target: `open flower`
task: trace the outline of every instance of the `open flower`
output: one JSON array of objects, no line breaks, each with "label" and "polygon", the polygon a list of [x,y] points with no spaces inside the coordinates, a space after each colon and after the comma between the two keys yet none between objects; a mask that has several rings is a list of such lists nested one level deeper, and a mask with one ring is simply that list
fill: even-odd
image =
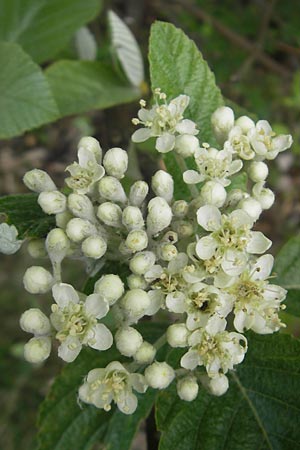
[{"label": "open flower", "polygon": [[109,309],[107,301],[99,294],[91,294],[83,301],[75,290],[71,285],[63,283],[58,283],[53,286],[52,291],[56,303],[51,306],[52,312],[50,319],[51,323],[56,331],[56,337],[61,343],[58,350],[58,355],[65,361],[70,362],[74,361],[80,352],[84,344],[98,350],[106,350],[112,346],[113,340],[111,332],[104,324],[98,323],[98,320],[106,315]]},{"label": "open flower", "polygon": [[113,361],[106,366],[106,368],[97,368],[90,371],[87,376],[84,383],[79,390],[79,399],[86,403],[92,404],[98,408],[102,408],[106,411],[111,410],[111,402],[114,401],[117,405],[120,411],[126,414],[133,414],[137,407],[137,397],[133,394],[132,389],[133,389],[140,393],[144,393],[146,391],[147,387],[144,376],[140,374],[128,372],[122,364],[117,361]]},{"label": "open flower", "polygon": [[269,123],[265,120],[261,120],[256,123],[255,128],[251,128],[248,133],[248,136],[251,144],[257,155],[263,158],[270,160],[274,159],[281,152],[291,147],[293,141],[291,135],[277,135],[272,129]]}]

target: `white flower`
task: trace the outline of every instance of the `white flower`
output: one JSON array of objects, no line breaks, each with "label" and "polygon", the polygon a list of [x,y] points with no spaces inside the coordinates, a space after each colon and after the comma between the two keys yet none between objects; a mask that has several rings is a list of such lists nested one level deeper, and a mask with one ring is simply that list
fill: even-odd
[{"label": "white flower", "polygon": [[98,181],[105,175],[105,171],[102,165],[98,163],[94,152],[87,148],[87,146],[80,146],[78,152],[78,164],[76,161],[65,169],[70,172],[71,176],[66,179],[66,183],[73,191],[77,193],[82,194],[92,193],[96,183]]},{"label": "white flower", "polygon": [[283,308],[281,305],[286,296],[287,291],[283,288],[273,284],[269,284],[268,279],[272,269],[274,258],[269,254],[262,256],[238,277],[232,285],[225,290],[233,297],[234,303],[234,325],[237,331],[241,332],[250,329],[259,334],[265,334],[272,333],[279,330],[283,325],[278,316],[279,311]]},{"label": "white flower", "polygon": [[154,95],[155,97],[155,103],[149,111],[143,107],[138,111],[138,119],[133,119],[133,123],[136,125],[140,124],[145,127],[136,130],[132,136],[133,142],[143,142],[152,137],[157,137],[156,142],[156,148],[158,152],[165,153],[174,149],[176,140],[175,135],[196,135],[198,132],[195,123],[190,120],[183,118],[183,114],[189,103],[189,97],[185,95],[181,95],[170,101],[169,105],[165,100],[165,94],[161,93],[160,90],[156,90]]},{"label": "white flower", "polygon": [[106,366],[106,368],[91,370],[88,374],[83,385],[79,388],[79,399],[84,402],[92,404],[98,408],[108,411],[111,409],[111,402],[114,401],[121,412],[125,414],[133,414],[137,407],[137,398],[132,391],[133,389],[140,393],[144,393],[146,391],[147,387],[144,376],[140,374],[128,372],[122,364],[117,361],[113,361]]},{"label": "white flower", "polygon": [[256,123],[255,128],[251,128],[248,133],[249,140],[253,148],[257,155],[263,158],[270,160],[274,159],[278,154],[278,153],[290,148],[293,142],[291,135],[277,135],[272,129],[269,123],[265,120],[261,120]]},{"label": "white flower", "polygon": [[209,180],[217,181],[224,186],[228,186],[231,182],[229,177],[241,170],[243,164],[241,160],[238,159],[233,161],[231,152],[227,150],[222,150],[220,151],[214,148],[201,148],[195,151],[195,160],[198,170],[198,171],[192,170],[188,170],[182,175],[186,184],[194,184]]},{"label": "white flower", "polygon": [[9,255],[16,253],[20,248],[22,244],[23,240],[17,240],[18,233],[17,228],[13,225],[8,225],[7,223],[3,223],[1,224],[0,225],[0,252],[4,254]]},{"label": "white flower", "polygon": [[193,370],[198,366],[205,366],[207,373],[209,377],[214,377],[221,371],[225,374],[235,366],[243,361],[247,348],[247,341],[244,336],[235,332],[222,331],[215,334],[210,334],[204,329],[198,329],[192,333],[189,339],[190,349],[181,359],[181,366],[189,370]]},{"label": "white flower", "polygon": [[24,348],[24,358],[29,362],[35,364],[41,363],[49,357],[51,350],[51,338],[47,336],[39,336],[31,338],[25,345]]},{"label": "white flower", "polygon": [[211,121],[214,133],[219,143],[223,143],[228,135],[229,131],[230,131],[234,124],[234,113],[232,109],[223,105],[222,107],[217,108],[214,112],[211,117]]},{"label": "white flower", "polygon": [[228,139],[224,144],[224,148],[225,150],[237,155],[244,160],[251,160],[255,157],[255,153],[252,147],[248,136],[245,134],[240,126],[236,126],[229,132]]},{"label": "white flower", "polygon": [[83,345],[87,345],[98,350],[105,350],[111,347],[113,340],[111,332],[104,324],[98,323],[97,319],[104,317],[107,313],[109,309],[108,303],[100,294],[90,294],[83,302],[80,298],[78,294],[71,285],[63,283],[54,284],[52,291],[56,304],[51,305],[52,313],[50,317],[50,321],[57,332],[56,337],[61,343],[58,350],[58,355],[64,360],[68,362],[74,361],[80,352]]}]

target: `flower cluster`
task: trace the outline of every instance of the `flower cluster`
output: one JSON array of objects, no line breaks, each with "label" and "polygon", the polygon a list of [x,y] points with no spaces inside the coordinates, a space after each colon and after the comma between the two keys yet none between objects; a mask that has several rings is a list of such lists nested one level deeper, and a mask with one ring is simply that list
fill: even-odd
[{"label": "flower cluster", "polygon": [[[31,240],[27,247],[32,257],[48,257],[52,265],[51,272],[40,266],[31,266],[24,275],[24,289],[33,294],[51,292],[54,300],[49,318],[38,308],[31,308],[22,315],[20,323],[23,330],[34,335],[25,346],[25,359],[37,364],[49,357],[53,340],[58,341],[58,356],[67,362],[75,361],[84,345],[103,352],[114,344],[120,354],[120,361],[113,361],[105,367],[91,370],[79,390],[79,400],[109,411],[113,401],[124,414],[132,414],[137,406],[137,398],[133,391],[144,393],[148,387],[164,390],[176,379],[178,396],[187,402],[196,399],[201,382],[213,395],[223,395],[228,389],[228,372],[243,361],[247,350],[247,338],[243,333],[250,329],[259,334],[273,333],[283,326],[278,314],[284,307],[285,290],[269,281],[274,258],[266,253],[272,242],[253,227],[263,210],[270,208],[274,201],[274,193],[265,186],[269,167],[264,163],[292,145],[291,136],[276,136],[266,121],[254,122],[246,116],[235,119],[233,111],[226,107],[218,108],[212,116],[212,128],[220,150],[198,140],[196,124],[183,116],[190,98],[183,94],[167,103],[165,94],[158,89],[155,93],[155,104],[148,111],[143,100],[135,123],[144,125],[132,137],[134,142],[140,142],[152,137],[156,137],[156,149],[160,152],[176,151],[178,158],[193,157],[195,169],[183,171],[183,180],[191,189],[191,199],[174,199],[174,182],[171,175],[161,169],[155,173],[150,186],[145,181],[135,181],[127,193],[122,184],[128,165],[127,152],[120,148],[108,149],[103,158],[100,144],[93,137],[85,137],[79,142],[78,160],[66,168],[70,175],[66,180],[68,194],[61,192],[45,172],[36,169],[25,174],[24,181],[27,187],[39,194],[38,202],[45,213],[56,215],[56,227],[49,232],[45,240]],[[127,274],[122,278],[116,273],[105,273],[96,281],[93,293],[87,296],[62,280],[62,262],[66,257],[84,261],[89,273],[98,273],[108,260],[127,266]],[[155,343],[144,340],[142,327],[138,330],[136,326],[144,317],[158,315],[162,309],[169,320],[164,335]],[[170,347],[183,349],[180,365],[176,368],[160,358],[158,349],[167,343]],[[234,187],[234,178],[242,172],[248,175],[248,186],[243,189]]]}]

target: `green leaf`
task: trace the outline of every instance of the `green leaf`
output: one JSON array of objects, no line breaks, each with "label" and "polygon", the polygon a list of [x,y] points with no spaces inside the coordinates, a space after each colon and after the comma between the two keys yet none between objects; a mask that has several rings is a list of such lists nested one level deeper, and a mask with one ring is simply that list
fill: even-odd
[{"label": "green leaf", "polygon": [[11,225],[14,224],[18,231],[18,238],[22,239],[30,237],[34,238],[43,237],[47,234],[49,230],[55,226],[55,221],[54,216],[50,216],[45,214],[37,203],[38,194],[21,194],[19,195],[13,195],[2,197],[0,197],[0,215],[3,215],[6,222]]},{"label": "green leaf", "polygon": [[300,315],[300,280],[299,276],[300,254],[300,236],[295,236],[290,239],[282,248],[275,259],[274,272],[277,276],[275,282],[288,290],[286,301],[288,314]]},{"label": "green leaf", "polygon": [[157,403],[157,424],[162,433],[159,449],[164,450],[174,449],[179,450],[214,450],[218,449],[231,450],[292,450],[300,449],[300,342],[287,335],[262,336],[251,334],[249,338],[249,348],[246,359],[231,376],[230,388],[227,394],[219,398],[210,395],[201,388],[197,399],[190,403],[179,400],[174,387],[160,394]]},{"label": "green leaf", "polygon": [[98,14],[101,7],[101,0],[95,0],[51,0],[0,0],[0,40],[17,42],[32,56],[35,61],[40,63],[48,60],[54,57],[68,42],[77,29],[94,18]]},{"label": "green leaf", "polygon": [[[169,99],[182,94],[190,95],[190,104],[185,116],[196,122],[200,130],[199,137],[202,142],[214,143],[210,121],[211,115],[214,110],[223,103],[221,92],[215,83],[215,78],[194,42],[189,39],[181,30],[170,24],[157,21],[153,24],[151,30],[149,55],[152,89],[159,87],[166,93]],[[178,168],[178,164],[175,159],[175,155],[171,151],[164,158],[168,171],[172,174],[175,179],[175,198],[183,198],[188,196],[187,188],[182,179],[182,169]],[[192,161],[186,161],[187,168],[194,168]]]},{"label": "green leaf", "polygon": [[47,69],[46,73],[55,98],[62,116],[82,113],[94,109],[104,109],[116,105],[133,101],[139,96],[139,91],[133,87],[124,84],[115,73],[111,67],[100,62],[88,61],[61,61],[54,64]]},{"label": "green leaf", "polygon": [[[145,395],[139,395],[139,406],[134,414],[127,416],[120,413],[114,405],[109,413],[89,405],[79,406],[77,399],[77,391],[83,381],[83,377],[92,369],[98,367],[104,367],[113,360],[125,360],[113,347],[104,353],[89,349],[82,351],[79,357],[72,363],[67,365],[56,379],[48,395],[41,408],[38,424],[39,428],[38,439],[38,450],[89,450],[96,442],[106,444],[110,449],[129,450],[132,441],[141,421],[148,416],[155,400],[156,391],[149,389]],[[154,341],[159,338],[164,328],[159,324],[149,322],[143,324],[140,330],[146,340]]]},{"label": "green leaf", "polygon": [[0,64],[1,68],[0,77],[0,138],[7,138],[21,134],[25,131],[39,126],[56,119],[58,114],[57,107],[54,100],[47,80],[40,68],[31,59],[17,44],[0,42]]}]

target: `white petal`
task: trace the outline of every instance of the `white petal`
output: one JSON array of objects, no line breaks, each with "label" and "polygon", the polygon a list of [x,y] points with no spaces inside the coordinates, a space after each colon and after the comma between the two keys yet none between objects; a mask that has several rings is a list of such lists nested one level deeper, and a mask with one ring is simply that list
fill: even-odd
[{"label": "white petal", "polygon": [[224,258],[221,264],[223,271],[228,275],[233,277],[238,275],[242,273],[246,267],[247,263],[247,256],[242,252],[230,250],[227,250],[224,256]]},{"label": "white petal", "polygon": [[86,168],[87,170],[90,166],[91,165],[96,165],[97,163],[94,153],[87,149],[88,148],[81,147],[78,151],[78,161],[80,166]]},{"label": "white petal", "polygon": [[206,205],[201,207],[200,207],[197,212],[197,220],[200,226],[201,226],[207,231],[214,231],[219,229],[221,225],[221,213],[217,207],[212,205]]},{"label": "white petal", "polygon": [[197,171],[193,170],[188,170],[183,173],[183,179],[186,184],[196,184],[204,180],[204,179],[203,175],[199,174]]},{"label": "white petal", "polygon": [[230,164],[229,171],[229,175],[235,174],[236,173],[241,170],[242,166],[243,168],[243,163],[240,159],[234,161]]},{"label": "white petal", "polygon": [[236,229],[246,225],[252,226],[253,224],[253,220],[246,212],[241,209],[238,209],[234,211],[229,215],[230,220],[232,224]]},{"label": "white petal", "polygon": [[287,292],[287,290],[277,285],[269,284],[264,290],[264,298],[269,301],[275,301],[280,302],[284,300],[286,296]]},{"label": "white petal", "polygon": [[186,307],[185,306],[185,296],[183,293],[179,292],[174,292],[176,293],[169,294],[167,295],[166,300],[166,305],[169,311],[171,311],[177,313],[181,313],[185,312]]},{"label": "white petal", "polygon": [[214,254],[218,246],[218,245],[217,241],[211,236],[207,236],[202,238],[197,242],[196,247],[196,252],[199,258],[205,260],[210,259]]},{"label": "white petal", "polygon": [[120,411],[125,414],[133,414],[135,411],[137,407],[138,402],[137,401],[137,397],[131,392],[127,391],[123,391],[119,396],[118,398],[117,405]]},{"label": "white petal", "polygon": [[113,338],[112,334],[108,328],[103,324],[96,324],[92,329],[89,334],[88,337],[88,345],[93,348],[99,350],[103,351],[106,350],[112,346],[113,342]]},{"label": "white petal", "polygon": [[78,294],[74,288],[70,284],[62,283],[58,283],[53,286],[52,291],[53,296],[57,304],[62,308],[63,308],[69,305],[69,303],[77,303],[79,302],[79,298]]},{"label": "white petal", "polygon": [[131,138],[133,142],[138,143],[143,142],[150,138],[152,135],[151,129],[147,128],[140,128],[134,132]]},{"label": "white petal", "polygon": [[160,278],[161,274],[162,276],[163,271],[162,267],[159,265],[153,265],[150,270],[145,273],[144,277],[147,282],[150,282],[155,280],[156,279]]},{"label": "white petal", "polygon": [[92,315],[99,319],[103,317],[107,314],[109,310],[109,306],[107,301],[99,294],[91,294],[86,298],[85,305],[85,311],[86,311],[88,315]]},{"label": "white petal", "polygon": [[174,149],[175,143],[175,136],[169,133],[164,133],[163,135],[157,138],[155,147],[157,151],[162,153],[166,153]]},{"label": "white petal", "polygon": [[189,350],[181,359],[180,363],[181,367],[186,368],[184,369],[192,370],[196,368],[199,362],[199,358],[198,353],[196,350]]},{"label": "white petal", "polygon": [[185,268],[188,263],[188,257],[185,253],[181,252],[182,253],[178,253],[178,255],[169,262],[168,266],[168,270],[169,274],[175,274],[179,272],[184,268]]},{"label": "white petal", "polygon": [[104,377],[106,372],[107,371],[103,368],[98,368],[90,370],[87,376],[87,381],[88,383],[92,383],[98,379],[100,379]]},{"label": "white petal", "polygon": [[281,152],[291,147],[293,140],[291,135],[280,135],[276,137],[275,137],[272,142],[272,146],[276,151]]},{"label": "white petal", "polygon": [[268,250],[271,246],[273,242],[266,237],[261,232],[257,231],[253,231],[252,233],[251,231],[251,237],[249,241],[246,249],[248,253],[255,254],[261,254]]},{"label": "white petal", "polygon": [[214,280],[214,285],[219,288],[223,288],[228,287],[234,284],[236,278],[231,276],[227,274],[222,270],[221,270],[215,275]]},{"label": "white petal", "polygon": [[266,135],[270,135],[272,133],[272,129],[268,121],[264,120],[261,120],[256,123],[256,129],[258,132],[262,130],[264,131]]},{"label": "white petal", "polygon": [[153,117],[153,113],[152,109],[150,110],[149,110],[145,108],[141,108],[138,112],[138,117],[141,121],[145,122],[150,121],[152,121]]},{"label": "white petal", "polygon": [[157,313],[163,304],[164,302],[164,295],[162,291],[157,289],[156,290],[152,290],[148,291],[148,296],[150,299],[150,305],[147,309],[145,313],[145,315],[151,316]]},{"label": "white petal", "polygon": [[147,388],[147,384],[145,382],[145,377],[141,374],[136,373],[132,373],[131,375],[130,373],[130,381],[132,385],[132,386],[137,392],[142,393],[146,392]]},{"label": "white petal", "polygon": [[198,133],[198,130],[196,129],[196,125],[192,120],[186,119],[182,119],[176,126],[176,131],[181,134],[185,134],[194,135]]},{"label": "white petal", "polygon": [[188,105],[190,100],[190,97],[186,95],[182,94],[170,101],[168,108],[172,111],[174,111],[174,105],[175,107],[175,111],[177,114],[181,114],[184,112]]},{"label": "white petal", "polygon": [[248,325],[248,318],[247,314],[244,311],[240,310],[242,311],[237,311],[235,314],[234,322],[234,326],[236,330],[242,333],[246,327],[246,329],[250,328],[246,325]]},{"label": "white petal", "polygon": [[214,316],[211,316],[206,325],[205,328],[208,333],[213,336],[214,335],[225,330],[227,323],[226,319],[221,317],[216,314],[212,315]]},{"label": "white petal", "polygon": [[80,352],[82,348],[82,345],[80,341],[77,337],[68,336],[58,348],[58,356],[65,361],[70,363],[74,361]]},{"label": "white petal", "polygon": [[264,280],[270,276],[273,266],[274,262],[274,258],[271,254],[267,254],[258,258],[256,262],[253,266],[251,278],[253,280]]}]

